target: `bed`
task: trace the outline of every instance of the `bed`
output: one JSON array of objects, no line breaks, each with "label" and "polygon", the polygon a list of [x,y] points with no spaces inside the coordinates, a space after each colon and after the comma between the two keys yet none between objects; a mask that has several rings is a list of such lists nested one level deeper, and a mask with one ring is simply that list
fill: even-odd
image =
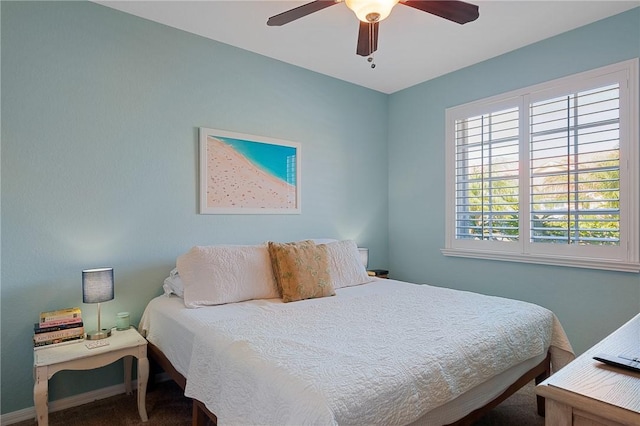
[{"label": "bed", "polygon": [[[150,301],[139,326],[149,341],[149,357],[163,367],[194,401],[194,424],[202,423],[207,416],[222,425],[348,424],[425,425],[468,424],[531,380],[540,381],[573,359],[573,351],[556,316],[545,308],[530,303],[427,285],[369,277],[360,262],[355,243],[342,241],[325,243],[309,242],[304,250],[320,260],[320,270],[329,270],[329,288],[319,289],[322,296],[304,297],[289,301],[287,284],[278,283],[278,274],[289,274],[266,245],[194,247],[190,252],[178,258],[177,267],[165,283],[165,294]],[[297,252],[296,263],[317,279],[307,266],[314,261],[301,259]],[[326,256],[316,256],[321,245]],[[245,287],[254,287],[252,295]]]}]

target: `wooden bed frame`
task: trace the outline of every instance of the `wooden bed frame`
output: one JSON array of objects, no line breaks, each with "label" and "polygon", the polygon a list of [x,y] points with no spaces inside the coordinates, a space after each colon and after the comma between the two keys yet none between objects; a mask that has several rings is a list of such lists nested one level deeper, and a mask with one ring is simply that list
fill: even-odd
[{"label": "wooden bed frame", "polygon": [[[524,374],[510,386],[500,395],[484,406],[477,409],[461,419],[447,426],[468,426],[472,424],[528,383],[534,380],[537,385],[550,376],[551,372],[550,354],[548,352],[546,358],[540,363]],[[149,342],[148,345],[148,358],[162,369],[184,390],[186,386],[186,378],[176,370],[159,348]],[[217,420],[215,414],[211,413],[202,402],[193,399],[193,405],[192,426],[205,426],[209,420],[216,426]],[[545,405],[543,397],[537,395],[537,410],[540,417],[545,415]]]}]

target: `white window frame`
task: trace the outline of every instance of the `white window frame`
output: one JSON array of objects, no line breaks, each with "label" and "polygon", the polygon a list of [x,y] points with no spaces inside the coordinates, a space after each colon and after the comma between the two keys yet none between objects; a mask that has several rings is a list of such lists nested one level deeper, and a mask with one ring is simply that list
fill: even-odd
[{"label": "white window frame", "polygon": [[[639,59],[626,61],[573,75],[458,106],[446,109],[446,202],[445,247],[440,251],[447,256],[452,256],[610,270],[640,273],[640,222],[639,191],[640,187],[639,126]],[[620,246],[590,246],[535,243],[530,242],[529,209],[529,104],[561,91],[570,92],[583,90],[590,85],[614,83],[620,83]],[[520,113],[519,131],[520,147],[520,165],[528,165],[520,168],[519,179],[520,184],[519,237],[518,242],[509,242],[463,239],[456,239],[455,124],[457,120],[494,112],[514,106],[518,106]]]}]

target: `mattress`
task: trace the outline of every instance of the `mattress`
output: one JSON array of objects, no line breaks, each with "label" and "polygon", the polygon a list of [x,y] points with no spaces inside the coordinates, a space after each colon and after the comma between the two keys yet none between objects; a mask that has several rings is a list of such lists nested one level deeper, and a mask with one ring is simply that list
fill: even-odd
[{"label": "mattress", "polygon": [[202,401],[218,418],[219,424],[426,424],[430,425],[451,423],[492,400],[524,373],[542,361],[549,350],[555,370],[573,358],[571,347],[555,315],[546,309],[528,303],[431,286],[378,279],[368,284],[338,289],[335,296],[284,304],[280,299],[265,299],[187,310],[181,298],[160,296],[150,302],[139,325],[148,340],[160,349],[178,371],[187,378],[186,395]]}]

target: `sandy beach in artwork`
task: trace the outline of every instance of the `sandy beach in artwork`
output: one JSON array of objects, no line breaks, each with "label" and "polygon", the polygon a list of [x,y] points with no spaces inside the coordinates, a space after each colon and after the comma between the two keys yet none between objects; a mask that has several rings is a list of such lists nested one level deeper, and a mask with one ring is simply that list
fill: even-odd
[{"label": "sandy beach in artwork", "polygon": [[296,208],[296,187],[272,175],[257,167],[241,154],[227,144],[213,137],[208,137],[207,141],[208,147],[207,172],[208,176],[207,187],[207,206],[211,208],[266,208],[289,209]]}]

